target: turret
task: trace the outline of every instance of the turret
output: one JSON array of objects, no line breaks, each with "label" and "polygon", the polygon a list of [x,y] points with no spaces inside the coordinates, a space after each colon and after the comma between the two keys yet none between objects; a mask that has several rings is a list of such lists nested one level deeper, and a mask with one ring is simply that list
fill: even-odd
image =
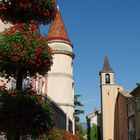
[{"label": "turret", "polygon": [[48,74],[48,78],[47,94],[58,104],[71,120],[73,123],[74,125],[74,89],[73,70],[73,60],[74,56],[73,51],[73,46],[71,43],[68,35],[63,21],[61,16],[60,11],[57,10],[55,19],[54,20],[51,24],[47,37],[49,45],[53,51],[54,55],[53,64],[51,68],[51,70]]}]

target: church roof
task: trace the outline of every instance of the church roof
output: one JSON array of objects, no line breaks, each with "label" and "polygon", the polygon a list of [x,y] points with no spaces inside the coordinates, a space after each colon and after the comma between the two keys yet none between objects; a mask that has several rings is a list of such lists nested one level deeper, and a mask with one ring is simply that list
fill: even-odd
[{"label": "church roof", "polygon": [[105,56],[104,63],[102,70],[99,72],[106,73],[114,73],[112,67],[111,69],[110,64],[107,56]]},{"label": "church roof", "polygon": [[130,90],[121,90],[123,91],[119,91],[119,93],[126,97],[132,97],[131,92]]},{"label": "church roof", "polygon": [[55,40],[59,40],[66,41],[70,42],[69,35],[68,37],[67,31],[64,24],[60,11],[57,9],[56,13],[56,17],[55,18],[52,22],[49,30],[47,36],[48,41]]},{"label": "church roof", "polygon": [[140,96],[140,85],[136,87],[131,93],[131,95],[136,96]]}]

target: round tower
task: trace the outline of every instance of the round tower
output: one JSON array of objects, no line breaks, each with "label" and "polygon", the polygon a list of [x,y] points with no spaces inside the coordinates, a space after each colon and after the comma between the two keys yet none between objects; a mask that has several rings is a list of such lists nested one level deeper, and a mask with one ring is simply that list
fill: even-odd
[{"label": "round tower", "polygon": [[73,51],[73,46],[71,43],[69,38],[63,21],[61,16],[60,11],[57,10],[55,19],[54,20],[51,24],[47,37],[49,46],[50,46],[53,51],[54,55],[53,64],[51,68],[51,70],[48,74],[48,78],[47,95],[53,99],[62,109],[67,115],[73,123],[74,125],[74,89],[73,70],[73,60],[74,56]]}]

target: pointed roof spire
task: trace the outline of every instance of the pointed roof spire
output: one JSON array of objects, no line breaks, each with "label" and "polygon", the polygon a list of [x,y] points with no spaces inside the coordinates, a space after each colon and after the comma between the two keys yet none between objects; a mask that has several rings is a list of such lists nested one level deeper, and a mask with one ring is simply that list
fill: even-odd
[{"label": "pointed roof spire", "polygon": [[100,72],[105,73],[114,73],[112,67],[111,69],[110,64],[107,56],[105,56],[103,68]]},{"label": "pointed roof spire", "polygon": [[68,37],[67,31],[64,24],[60,11],[57,9],[56,13],[56,17],[55,17],[54,21],[52,21],[50,28],[48,32],[47,37],[48,41],[55,40],[67,41],[70,42],[69,35]]}]

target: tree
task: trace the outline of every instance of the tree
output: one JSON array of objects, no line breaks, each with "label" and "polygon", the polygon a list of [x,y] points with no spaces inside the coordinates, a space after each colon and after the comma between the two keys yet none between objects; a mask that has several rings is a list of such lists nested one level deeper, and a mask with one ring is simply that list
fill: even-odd
[{"label": "tree", "polygon": [[78,95],[74,95],[74,101],[75,111],[74,116],[75,114],[75,122],[79,122],[80,118],[79,120],[79,115],[82,114],[84,114],[84,110],[78,109],[76,108],[79,107],[85,106],[79,101],[79,97],[81,97],[81,95],[77,94]]},{"label": "tree", "polygon": [[92,124],[92,127],[90,129],[90,140],[98,140],[98,126],[96,124]]},{"label": "tree", "polygon": [[0,3],[0,18],[2,21],[11,22],[13,26],[1,33],[0,34],[0,76],[9,80],[12,76],[12,78],[16,79],[16,89],[7,89],[4,85],[0,86],[0,131],[5,132],[8,139],[16,140],[20,140],[20,135],[29,135],[36,138],[44,133],[48,132],[51,128],[52,124],[50,113],[47,102],[46,102],[44,97],[40,95],[37,95],[35,91],[30,87],[24,90],[22,87],[23,79],[27,76],[27,72],[30,77],[34,76],[38,73],[44,76],[49,71],[52,64],[52,52],[47,43],[47,40],[40,35],[38,28],[38,24],[42,23],[47,24],[54,19],[56,11],[55,4],[55,0],[28,0],[30,1],[22,0],[20,1],[16,0],[7,1],[3,0]]},{"label": "tree", "polygon": [[85,106],[79,101],[79,97],[81,97],[81,95],[77,95],[79,94],[75,95],[74,94],[74,99],[75,113],[74,112],[75,118],[75,127],[76,135],[79,136],[80,140],[85,140],[84,136],[86,136],[86,133],[81,124],[79,124],[80,119],[79,116],[79,115],[84,113],[84,110],[78,109],[78,107],[80,107]]},{"label": "tree", "polygon": [[6,0],[1,0],[0,3],[0,18],[2,21],[11,22],[14,24],[17,23],[26,23],[28,24],[32,22],[36,23],[40,23],[47,24],[51,22],[54,19],[55,15],[56,8],[55,5],[55,0],[20,0],[20,3],[19,0],[10,0],[4,1]]},{"label": "tree", "polygon": [[86,133],[86,132],[82,126],[81,124],[76,124],[76,134],[80,139],[81,140],[87,140],[85,139]]}]

